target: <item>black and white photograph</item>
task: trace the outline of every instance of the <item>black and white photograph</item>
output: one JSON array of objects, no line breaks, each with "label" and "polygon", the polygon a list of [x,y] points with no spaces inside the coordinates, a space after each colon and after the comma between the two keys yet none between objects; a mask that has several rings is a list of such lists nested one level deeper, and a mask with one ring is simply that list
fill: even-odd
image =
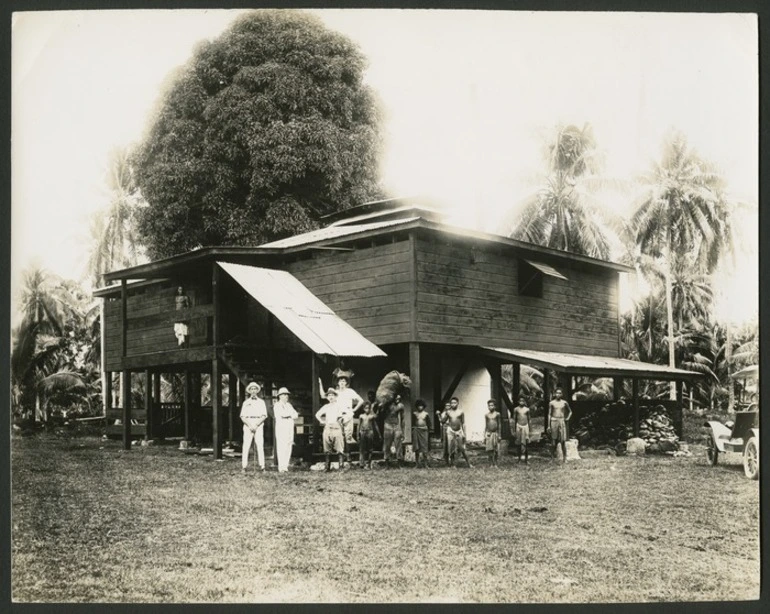
[{"label": "black and white photograph", "polygon": [[746,602],[747,612],[760,597],[759,64],[758,15],[747,12],[602,12],[442,9],[251,9],[18,10],[11,17],[10,432],[10,585],[13,604],[416,604],[649,604],[661,602]]}]

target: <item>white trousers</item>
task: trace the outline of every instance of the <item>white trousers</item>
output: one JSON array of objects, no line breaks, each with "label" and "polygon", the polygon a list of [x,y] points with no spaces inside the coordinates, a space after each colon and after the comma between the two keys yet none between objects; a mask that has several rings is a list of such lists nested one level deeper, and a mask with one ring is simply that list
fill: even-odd
[{"label": "white trousers", "polygon": [[278,471],[288,471],[292,448],[294,441],[295,424],[293,419],[276,418],[275,425],[276,453],[277,457]]},{"label": "white trousers", "polygon": [[259,465],[263,470],[265,466],[264,443],[264,423],[257,428],[256,432],[252,432],[250,428],[245,425],[243,427],[242,465],[244,469],[248,466],[249,457],[252,447],[252,443],[256,444]]}]

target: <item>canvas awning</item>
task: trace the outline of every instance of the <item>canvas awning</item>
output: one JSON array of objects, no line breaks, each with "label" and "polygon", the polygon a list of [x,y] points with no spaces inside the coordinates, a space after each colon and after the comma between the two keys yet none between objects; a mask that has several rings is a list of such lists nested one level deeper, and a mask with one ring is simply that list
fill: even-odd
[{"label": "canvas awning", "polygon": [[626,377],[664,381],[683,380],[691,380],[703,377],[700,373],[666,366],[625,359],[577,354],[489,347],[482,347],[481,350],[486,354],[499,358],[544,368],[549,368],[563,373],[575,375],[587,375],[613,377]]},{"label": "canvas awning", "polygon": [[339,356],[355,356],[364,357],[387,356],[384,352],[338,316],[291,274],[285,271],[221,262],[216,263],[229,275],[251,296],[268,310],[298,338],[315,353]]},{"label": "canvas awning", "polygon": [[546,264],[536,261],[525,259],[525,263],[526,262],[539,271],[544,274],[553,277],[565,280],[568,278],[566,277],[554,268]]}]

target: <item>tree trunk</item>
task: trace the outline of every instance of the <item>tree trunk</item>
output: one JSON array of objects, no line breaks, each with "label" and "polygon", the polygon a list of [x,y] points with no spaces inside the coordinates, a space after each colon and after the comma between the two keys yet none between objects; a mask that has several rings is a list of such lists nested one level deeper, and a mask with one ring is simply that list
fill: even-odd
[{"label": "tree trunk", "polygon": [[732,337],[731,326],[729,322],[726,322],[726,329],[725,359],[727,371],[727,383],[729,396],[728,405],[728,412],[734,412],[735,402],[735,387],[731,377],[732,373]]},{"label": "tree trunk", "polygon": [[[666,267],[665,271],[666,293],[667,324],[668,340],[669,366],[673,368],[675,364],[674,324],[673,319],[672,292],[671,267],[671,231],[670,226],[667,235],[666,255],[665,253]],[[674,381],[669,383],[670,389],[670,400],[676,400],[676,389]]]}]

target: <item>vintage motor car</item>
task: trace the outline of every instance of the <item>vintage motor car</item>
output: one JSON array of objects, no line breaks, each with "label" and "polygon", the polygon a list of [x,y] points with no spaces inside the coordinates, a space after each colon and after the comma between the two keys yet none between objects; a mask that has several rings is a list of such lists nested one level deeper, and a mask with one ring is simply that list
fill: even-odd
[{"label": "vintage motor car", "polygon": [[740,370],[732,375],[733,382],[741,384],[739,390],[739,397],[736,402],[735,420],[723,423],[718,421],[708,421],[703,425],[708,428],[706,453],[709,464],[713,466],[717,464],[719,455],[728,452],[742,454],[745,477],[755,480],[759,478],[759,408],[758,385],[758,365],[753,365]]}]

